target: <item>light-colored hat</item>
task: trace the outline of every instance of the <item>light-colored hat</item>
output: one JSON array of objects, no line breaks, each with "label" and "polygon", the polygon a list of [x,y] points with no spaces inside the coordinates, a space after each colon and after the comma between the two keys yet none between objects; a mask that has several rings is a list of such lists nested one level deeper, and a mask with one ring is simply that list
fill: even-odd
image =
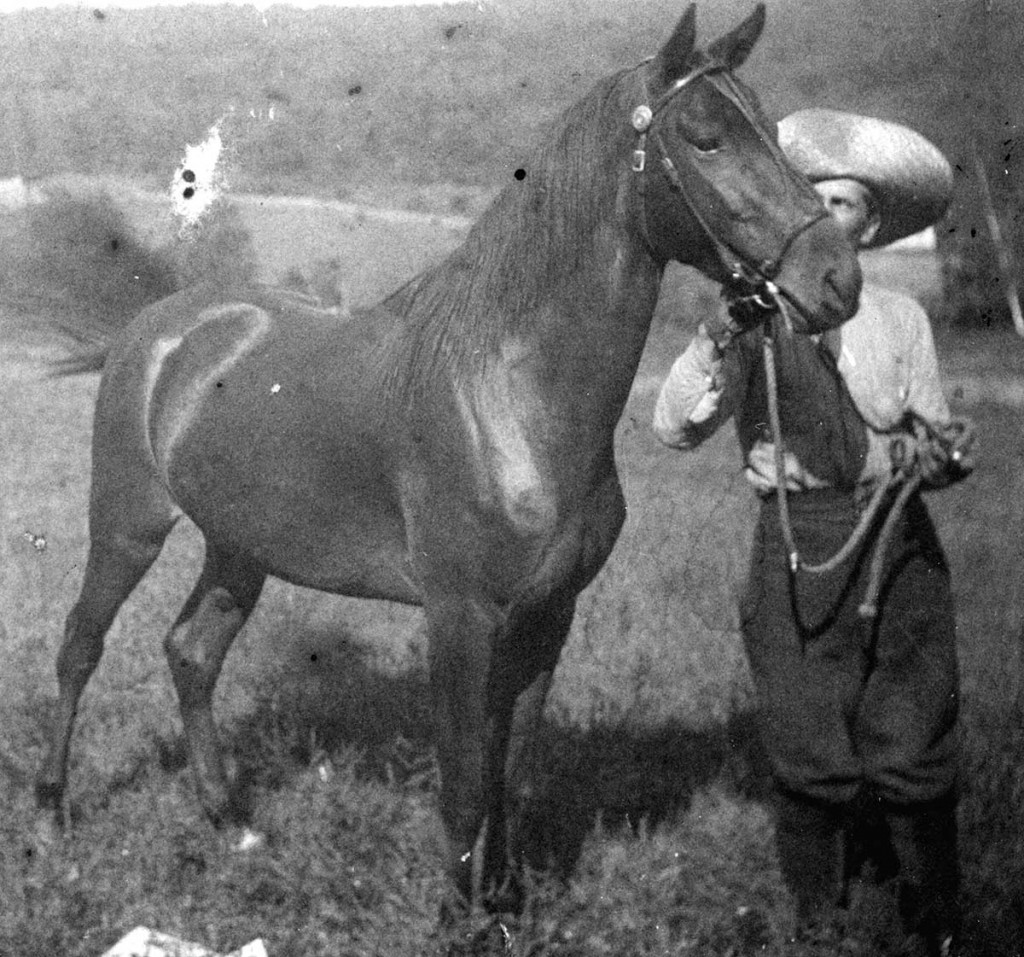
[{"label": "light-colored hat", "polygon": [[869,246],[883,246],[924,229],[941,218],[950,203],[953,181],[952,169],[944,156],[930,141],[907,127],[875,118],[826,109],[808,109],[792,113],[777,124],[780,146],[794,165],[813,182],[829,179],[848,178],[862,182],[871,189],[881,214],[881,226]]}]

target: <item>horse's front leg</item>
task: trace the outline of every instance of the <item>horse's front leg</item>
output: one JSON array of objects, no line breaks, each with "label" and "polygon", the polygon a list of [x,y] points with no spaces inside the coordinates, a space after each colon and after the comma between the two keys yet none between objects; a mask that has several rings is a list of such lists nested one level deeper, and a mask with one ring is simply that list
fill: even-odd
[{"label": "horse's front leg", "polygon": [[448,843],[447,872],[467,909],[473,901],[474,849],[495,790],[502,788],[501,771],[509,737],[489,709],[488,694],[492,652],[504,622],[498,611],[461,596],[426,603],[430,673],[436,745],[441,773],[441,815]]},{"label": "horse's front leg", "polygon": [[532,790],[539,724],[551,676],[572,621],[573,602],[567,601],[513,614],[511,620],[499,611],[464,598],[427,606],[436,741],[442,777],[441,812],[449,844],[448,871],[465,905],[473,900],[474,848],[486,820],[486,833],[480,873],[484,902],[490,910],[517,910],[522,903],[521,866],[525,843],[520,832],[520,812]]},{"label": "horse's front leg", "polygon": [[519,912],[522,905],[524,865],[532,845],[533,835],[526,833],[529,803],[535,796],[541,752],[541,726],[544,707],[556,664],[573,620],[575,601],[550,603],[521,617],[495,654],[492,670],[492,702],[506,745],[494,759],[501,762],[501,795],[489,809],[483,868],[486,901],[491,910]]}]

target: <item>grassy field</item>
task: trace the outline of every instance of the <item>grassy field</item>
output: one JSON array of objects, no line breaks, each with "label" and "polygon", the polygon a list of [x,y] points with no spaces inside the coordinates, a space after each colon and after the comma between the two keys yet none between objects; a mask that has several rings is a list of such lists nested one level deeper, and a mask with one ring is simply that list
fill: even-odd
[{"label": "grassy field", "polygon": [[[237,831],[214,832],[202,817],[185,770],[177,710],[159,643],[200,567],[200,541],[187,524],[175,531],[161,560],[127,603],[108,637],[107,654],[85,697],[72,760],[73,837],[59,845],[38,841],[30,786],[54,709],[53,662],[64,618],[75,597],[85,556],[88,445],[95,377],[47,379],[35,362],[49,347],[6,314],[1,324],[0,427],[2,508],[0,625],[0,956],[93,957],[139,923],[226,951],[260,935],[273,956],[481,953],[435,922],[444,891],[420,621],[410,609],[329,597],[273,583],[229,658],[216,701],[224,740],[242,766],[254,825],[266,838],[261,847],[243,853]],[[716,438],[700,455],[682,456],[659,447],[648,427],[658,381],[687,340],[690,317],[711,292],[687,270],[672,270],[616,442],[630,514],[613,558],[585,595],[550,701],[538,831],[568,885],[539,881],[526,916],[507,927],[514,955],[781,954],[791,914],[774,862],[764,766],[752,731],[750,690],[735,625],[735,594],[742,576],[754,508],[730,433]],[[1024,952],[1024,693],[1021,686],[1024,536],[1024,434],[1020,427],[1024,349],[1010,334],[942,335],[939,347],[953,404],[979,421],[984,459],[975,477],[932,501],[954,571],[964,683],[967,762],[962,821],[970,954],[1006,957]],[[458,240],[459,223],[377,216],[254,207],[246,214],[261,275],[276,280],[295,270],[293,236],[317,234],[300,250],[304,265],[336,258],[355,300],[374,294]],[[927,264],[877,256],[871,275],[921,292]],[[502,930],[481,920],[470,927],[502,953]]]}]

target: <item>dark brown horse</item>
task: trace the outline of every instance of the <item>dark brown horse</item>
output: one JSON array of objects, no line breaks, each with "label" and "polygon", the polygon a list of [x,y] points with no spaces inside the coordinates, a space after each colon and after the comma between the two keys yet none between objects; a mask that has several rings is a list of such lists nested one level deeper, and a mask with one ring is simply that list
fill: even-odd
[{"label": "dark brown horse", "polygon": [[504,886],[517,859],[516,812],[528,778],[529,744],[580,593],[602,565],[615,544],[625,511],[613,455],[613,434],[639,360],[668,259],[694,264],[721,282],[737,272],[771,279],[792,306],[804,333],[837,324],[853,314],[861,285],[857,260],[810,186],[784,160],[752,94],[733,77],[763,29],[763,8],[703,52],[695,50],[692,6],[656,58],[602,80],[553,127],[519,180],[510,183],[455,252],[374,307],[343,318],[271,289],[191,288],[151,305],[109,345],[95,417],[88,563],[80,597],[70,614],[58,660],[59,720],[37,787],[43,806],[62,806],[71,733],[79,696],[100,658],[105,633],[119,607],[154,561],[176,519],[186,514],[206,536],[206,565],[165,643],[200,801],[213,820],[223,820],[231,808],[231,776],[217,743],[210,701],[224,658],[269,575],[323,591],[423,605],[428,623],[430,676],[442,783],[441,812],[450,843],[450,873],[461,894],[471,898],[473,848],[486,820],[482,875],[488,893]]}]

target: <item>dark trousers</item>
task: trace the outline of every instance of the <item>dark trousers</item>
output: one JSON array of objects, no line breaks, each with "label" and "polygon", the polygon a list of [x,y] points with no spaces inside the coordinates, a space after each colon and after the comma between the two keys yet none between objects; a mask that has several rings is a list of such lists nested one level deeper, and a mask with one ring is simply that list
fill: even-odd
[{"label": "dark trousers", "polygon": [[[778,831],[780,864],[799,905],[810,911],[839,894],[840,867],[836,855],[851,807],[872,806],[886,826],[886,841],[903,880],[916,884],[903,895],[917,902],[908,923],[925,920],[924,911],[955,905],[956,885],[955,789],[957,769],[958,672],[952,599],[947,566],[924,502],[912,496],[889,544],[876,619],[864,621],[857,612],[865,591],[874,539],[835,571],[822,575],[790,574],[774,497],[763,500],[741,612],[742,631],[758,698],[762,737],[781,797]],[[830,489],[790,495],[791,522],[802,559],[813,564],[832,556],[848,538],[860,516],[852,495]]]}]

